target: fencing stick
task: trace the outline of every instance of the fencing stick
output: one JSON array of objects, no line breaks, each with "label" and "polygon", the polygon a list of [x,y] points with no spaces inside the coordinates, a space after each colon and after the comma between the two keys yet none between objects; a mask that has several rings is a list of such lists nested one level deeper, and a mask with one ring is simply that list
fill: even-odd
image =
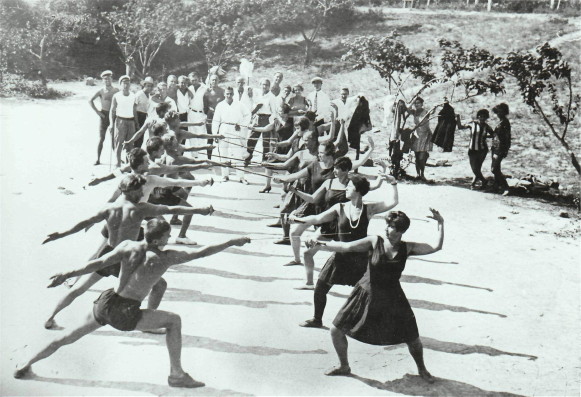
[{"label": "fencing stick", "polygon": [[[242,162],[245,160],[243,159],[235,158],[224,156],[219,156],[225,159],[238,161]],[[262,165],[262,163],[253,161],[251,161],[251,165],[253,163],[257,165]],[[199,153],[206,156],[207,156],[207,153]]]},{"label": "fencing stick", "polygon": [[237,167],[230,165],[228,167],[233,169],[240,170],[246,173],[252,174],[260,176],[267,178],[272,178],[272,176],[271,176],[248,170],[248,169]]},{"label": "fencing stick", "polygon": [[[242,145],[231,141],[230,139],[226,138],[224,139],[230,144],[248,149],[248,146],[246,145]],[[264,153],[256,149],[252,151],[260,154],[264,154]]]},{"label": "fencing stick", "polygon": [[[343,235],[352,234],[349,232],[345,232],[347,233],[337,233],[321,234],[318,236],[323,237],[331,237],[339,235]],[[277,237],[271,236],[273,237],[264,237],[252,238],[252,240],[266,240],[275,239],[277,240],[281,238],[280,236],[275,236]],[[300,240],[301,236],[292,236],[288,238],[295,239],[299,238]]]},{"label": "fencing stick", "polygon": [[266,214],[248,211],[230,209],[222,208],[214,208],[218,211],[223,212],[230,212],[248,214],[262,216],[266,217],[277,218],[277,220],[280,216],[278,215]]}]

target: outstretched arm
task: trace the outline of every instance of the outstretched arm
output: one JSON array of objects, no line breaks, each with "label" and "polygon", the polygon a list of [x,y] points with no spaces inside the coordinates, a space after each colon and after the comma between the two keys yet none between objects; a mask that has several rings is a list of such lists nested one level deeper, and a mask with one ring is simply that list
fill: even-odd
[{"label": "outstretched arm", "polygon": [[184,263],[204,257],[213,255],[233,246],[242,246],[250,242],[250,238],[245,237],[230,240],[220,244],[210,245],[200,249],[185,251],[168,251],[167,262],[170,266]]},{"label": "outstretched arm", "polygon": [[90,261],[83,267],[69,272],[54,274],[50,279],[52,280],[48,287],[49,288],[56,287],[72,277],[80,276],[85,274],[89,274],[102,269],[108,266],[121,262],[126,253],[131,252],[127,249],[128,241],[125,241],[120,244],[112,251],[101,257]]},{"label": "outstretched arm", "polygon": [[337,204],[325,211],[319,214],[305,217],[297,217],[292,214],[288,219],[297,223],[303,223],[307,225],[319,225],[325,223],[330,222],[337,218],[340,204]]},{"label": "outstretched arm", "polygon": [[147,120],[141,128],[129,139],[124,142],[125,145],[128,145],[134,142],[143,136],[146,130],[151,127],[152,122],[151,118],[150,120]]},{"label": "outstretched arm", "polygon": [[62,238],[80,231],[91,226],[96,223],[106,219],[107,214],[107,210],[101,210],[100,212],[80,222],[71,228],[61,233],[57,232],[49,234],[47,238],[43,242],[42,244]]},{"label": "outstretched arm", "polygon": [[297,190],[295,186],[291,185],[288,189],[296,194],[300,198],[305,201],[312,204],[317,203],[323,198],[326,193],[328,189],[329,183],[329,179],[312,194],[310,194]]},{"label": "outstretched arm", "polygon": [[[116,178],[116,176],[114,172],[109,174],[102,177],[97,177],[92,179],[88,184],[88,186],[95,186],[99,184]],[[130,165],[127,164],[118,169],[121,173],[127,173],[131,172],[131,168]]]},{"label": "outstretched arm", "polygon": [[340,252],[344,253],[347,252],[365,252],[370,250],[376,245],[377,241],[377,236],[367,236],[365,238],[351,242],[345,242],[329,241],[331,242],[316,241],[312,243],[321,251]]},{"label": "outstretched arm", "polygon": [[182,187],[205,186],[214,182],[211,180],[198,180],[176,179],[170,178],[157,176],[153,175],[149,175],[148,180],[156,187],[170,187],[175,186]]},{"label": "outstretched arm", "polygon": [[425,255],[433,253],[438,251],[442,249],[444,238],[444,220],[440,213],[437,210],[430,208],[432,215],[427,217],[433,219],[437,221],[438,225],[439,234],[438,241],[435,245],[431,244],[423,243],[416,243],[412,242],[407,244],[408,250],[408,255]]},{"label": "outstretched arm", "polygon": [[368,216],[371,217],[377,214],[385,212],[395,207],[398,203],[398,194],[397,183],[396,179],[392,176],[387,174],[383,174],[378,177],[390,183],[388,189],[389,191],[386,196],[384,201],[381,202],[371,203],[367,205],[368,211]]},{"label": "outstretched arm", "polygon": [[374,141],[373,140],[371,136],[369,134],[368,138],[368,142],[370,147],[369,149],[360,159],[353,162],[352,169],[354,171],[356,170],[364,164],[365,164],[370,157],[375,147]]},{"label": "outstretched arm", "polygon": [[174,206],[156,205],[148,203],[140,203],[140,204],[144,210],[143,213],[144,217],[152,217],[164,215],[168,214],[177,215],[193,215],[197,214],[202,215],[211,215],[214,211],[212,206],[201,207],[179,206]]},{"label": "outstretched arm", "polygon": [[283,176],[278,176],[280,177],[273,178],[275,182],[284,183],[292,182],[302,178],[304,178],[308,176],[308,170],[307,168],[303,168],[303,169],[295,173]]}]

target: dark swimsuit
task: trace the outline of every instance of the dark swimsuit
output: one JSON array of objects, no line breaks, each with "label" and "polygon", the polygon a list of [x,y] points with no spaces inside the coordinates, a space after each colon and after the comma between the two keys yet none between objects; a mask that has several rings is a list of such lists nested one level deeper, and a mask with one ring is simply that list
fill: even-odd
[{"label": "dark swimsuit", "polygon": [[[319,280],[331,285],[355,285],[362,277],[367,267],[367,252],[352,252],[342,253],[336,252],[328,259],[319,275]],[[367,205],[363,205],[359,221],[355,228],[351,228],[351,222],[344,210],[344,204],[341,204],[337,223],[338,229],[338,239],[342,242],[352,242],[367,237],[367,231],[369,223],[369,219],[367,213]]]},{"label": "dark swimsuit", "polygon": [[391,260],[384,251],[384,240],[379,236],[375,249],[364,254],[369,255],[368,266],[366,273],[356,285],[347,301],[337,315],[332,323],[346,334],[362,342],[375,345],[390,345],[415,341],[419,335],[415,316],[399,282],[401,274],[405,267],[408,254],[406,243],[402,242],[395,257]]},{"label": "dark swimsuit", "polygon": [[140,308],[141,302],[134,300],[122,297],[116,293],[113,289],[108,289],[102,293],[96,301],[94,301],[93,314],[96,321],[103,326],[110,325],[116,329],[122,331],[128,331],[135,330],[137,324],[141,319],[143,314]]},{"label": "dark swimsuit", "polygon": [[[326,191],[323,204],[320,207],[320,212],[323,212],[333,207],[335,204],[347,202],[345,190],[336,190],[332,189],[332,184],[335,179],[331,179],[329,185],[328,189]],[[320,225],[321,233],[326,237],[330,239],[337,240],[337,219]]]}]

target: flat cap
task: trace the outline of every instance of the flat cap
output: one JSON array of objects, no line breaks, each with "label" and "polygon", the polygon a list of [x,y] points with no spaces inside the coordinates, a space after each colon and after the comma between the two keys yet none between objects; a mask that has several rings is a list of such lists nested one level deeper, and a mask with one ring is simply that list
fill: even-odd
[{"label": "flat cap", "polygon": [[100,75],[101,79],[102,78],[106,76],[112,76],[113,74],[114,73],[110,70],[107,70],[103,71]]},{"label": "flat cap", "polygon": [[321,77],[315,76],[317,77],[314,77],[311,81],[311,83],[315,84],[314,83],[318,82],[322,83],[323,81]]}]

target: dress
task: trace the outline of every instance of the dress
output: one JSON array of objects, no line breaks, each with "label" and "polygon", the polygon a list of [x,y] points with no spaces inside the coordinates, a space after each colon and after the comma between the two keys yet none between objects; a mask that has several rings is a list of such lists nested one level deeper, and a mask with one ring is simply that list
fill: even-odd
[{"label": "dress", "polygon": [[[361,278],[365,272],[367,265],[367,253],[354,252],[342,253],[336,253],[332,254],[325,264],[319,275],[319,280],[331,285],[355,285]],[[339,241],[344,242],[349,242],[361,239],[367,237],[367,231],[369,223],[369,218],[367,212],[367,205],[363,205],[358,223],[353,227],[348,215],[344,212],[345,206],[341,203],[337,224]]]},{"label": "dress", "polygon": [[411,146],[411,150],[415,152],[424,152],[431,151],[433,145],[431,140],[432,134],[429,126],[429,122],[428,118],[421,123],[422,119],[426,116],[427,112],[424,108],[422,111],[417,113],[413,114],[415,126],[417,126],[415,132],[418,136],[412,142]]},{"label": "dress", "polygon": [[406,243],[402,242],[396,255],[393,259],[389,259],[384,250],[384,240],[379,236],[376,248],[369,252],[368,268],[365,274],[357,284],[347,301],[338,313],[333,322],[335,326],[351,337],[367,344],[380,345],[390,345],[411,342],[417,339],[419,335],[415,316],[401,287],[399,280],[407,259],[407,250]]},{"label": "dress", "polygon": [[[333,183],[336,179],[330,179],[328,188],[326,191],[323,205],[321,205],[320,212],[324,212],[338,203],[343,203],[349,201],[346,197],[346,191],[343,189],[333,189]],[[337,227],[337,220],[332,221],[320,225],[320,229],[322,234],[329,238],[336,239]]]},{"label": "dress", "polygon": [[457,126],[454,108],[449,103],[445,103],[438,115],[438,122],[433,133],[432,142],[438,146],[444,149],[444,152],[451,152],[454,144],[454,136]]}]

